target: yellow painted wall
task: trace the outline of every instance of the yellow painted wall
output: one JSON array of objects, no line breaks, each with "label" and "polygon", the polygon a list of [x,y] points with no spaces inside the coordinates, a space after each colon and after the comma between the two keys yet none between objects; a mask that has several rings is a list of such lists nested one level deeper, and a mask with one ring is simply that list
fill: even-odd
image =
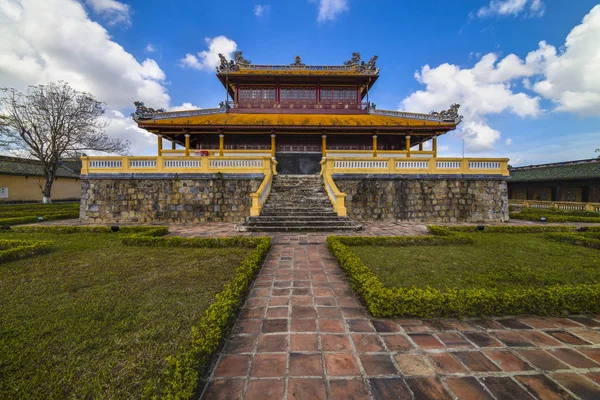
[{"label": "yellow painted wall", "polygon": [[[11,175],[0,175],[0,188],[8,188],[8,198],[0,198],[0,202],[13,201],[41,201],[43,196],[39,185],[44,183],[44,179],[40,177],[30,177]],[[81,180],[69,178],[57,178],[52,187],[51,196],[52,200],[56,200],[79,199],[81,195]]]}]

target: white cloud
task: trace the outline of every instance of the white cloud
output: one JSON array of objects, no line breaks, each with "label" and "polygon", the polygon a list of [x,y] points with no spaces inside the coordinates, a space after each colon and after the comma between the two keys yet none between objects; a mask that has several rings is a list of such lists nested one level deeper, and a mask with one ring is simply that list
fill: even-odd
[{"label": "white cloud", "polygon": [[145,51],[148,52],[155,52],[156,50],[153,45],[149,43],[145,48]]},{"label": "white cloud", "polygon": [[[348,0],[318,0],[318,11],[317,22],[324,22],[330,20],[335,20],[339,14],[345,11],[349,10],[348,4]],[[314,2],[316,0],[310,0]]]},{"label": "white cloud", "polygon": [[497,16],[516,16],[520,14],[524,14],[529,17],[542,17],[545,11],[545,6],[542,0],[491,0],[489,4],[479,9],[476,14],[479,18],[483,18]]},{"label": "white cloud", "polygon": [[218,53],[223,54],[226,58],[231,59],[233,54],[237,49],[237,45],[236,42],[224,36],[219,36],[212,38],[204,38],[209,50],[199,51],[196,55],[188,53],[180,62],[181,66],[200,70],[213,71],[220,63]]},{"label": "white cloud", "polygon": [[130,13],[130,6],[115,0],[85,0],[86,4],[90,6],[94,12],[107,19],[109,25],[122,24],[128,26],[131,24]]},{"label": "white cloud", "polygon": [[267,15],[270,11],[270,5],[262,5],[258,4],[260,5],[255,5],[254,10],[254,15],[259,18]]},{"label": "white cloud", "polygon": [[139,128],[133,119],[128,114],[127,116],[118,110],[110,109],[105,114],[103,118],[110,123],[105,130],[108,136],[122,139],[130,141],[131,145],[130,149],[130,153],[134,155],[156,155],[157,143],[156,135]]},{"label": "white cloud", "polygon": [[505,145],[508,146],[512,145],[513,141],[512,138],[508,138],[507,140],[506,138]]},{"label": "white cloud", "polygon": [[107,103],[110,108],[119,109],[132,106],[131,99],[141,100],[155,108],[167,107],[170,99],[166,89],[163,85],[165,74],[154,60],[148,59],[140,63],[118,43],[112,41],[107,31],[99,24],[90,20],[83,7],[79,2],[72,0],[13,0],[0,3],[0,74],[0,87],[13,87],[23,91],[29,85],[34,85],[60,80],[66,81],[74,88],[92,93],[96,98]]},{"label": "white cloud", "polygon": [[189,102],[185,102],[180,105],[176,106],[172,106],[167,110],[172,111],[182,111],[199,109],[201,108]]},{"label": "white cloud", "polygon": [[[555,111],[573,112],[585,116],[600,116],[600,77],[597,72],[600,68],[600,5],[593,8],[580,25],[574,27],[567,37],[563,52],[559,54],[555,47],[541,40],[537,49],[528,53],[524,60],[513,54],[508,55],[500,60],[495,53],[485,54],[471,69],[445,63],[433,68],[426,64],[414,77],[426,86],[425,90],[416,91],[403,100],[400,107],[405,110],[425,112],[443,109],[456,102],[461,104],[460,112],[465,116],[465,121],[459,128],[459,134],[463,134],[470,151],[490,150],[500,138],[500,132],[490,127],[485,120],[488,115],[508,112],[523,117],[535,117],[543,112],[540,104],[542,97],[556,103]],[[525,90],[534,90],[534,94],[516,91],[514,81],[521,82]]]}]

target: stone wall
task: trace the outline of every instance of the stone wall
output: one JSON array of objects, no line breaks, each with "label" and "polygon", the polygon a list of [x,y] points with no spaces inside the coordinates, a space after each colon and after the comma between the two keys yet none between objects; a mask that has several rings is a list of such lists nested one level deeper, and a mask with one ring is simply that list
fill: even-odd
[{"label": "stone wall", "polygon": [[334,180],[340,191],[346,193],[346,206],[349,217],[360,220],[445,222],[487,222],[508,220],[508,194],[506,180],[495,178],[469,177],[451,178],[433,178],[379,177],[375,176],[363,177],[334,176]]},{"label": "stone wall", "polygon": [[189,178],[166,177],[153,179],[144,178],[97,178],[83,177],[82,184],[80,219],[89,222],[193,222],[214,221],[241,222],[249,215],[251,204],[250,193],[255,192],[262,182],[262,177],[229,177],[225,175],[221,177]]}]

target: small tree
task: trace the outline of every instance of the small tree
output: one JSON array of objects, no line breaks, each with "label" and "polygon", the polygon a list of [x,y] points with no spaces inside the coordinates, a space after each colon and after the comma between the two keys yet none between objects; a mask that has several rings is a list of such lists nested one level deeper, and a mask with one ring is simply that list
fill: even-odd
[{"label": "small tree", "polygon": [[100,117],[104,114],[104,103],[98,101],[90,94],[73,89],[65,81],[44,85],[32,86],[24,93],[12,88],[0,88],[0,102],[2,118],[0,120],[0,145],[14,153],[25,153],[41,162],[43,167],[45,181],[42,188],[43,199],[44,203],[51,202],[51,188],[56,178],[56,174],[61,158],[79,156],[85,151],[98,151],[123,154],[129,150],[129,142],[121,139],[109,138],[103,129],[109,124]]}]

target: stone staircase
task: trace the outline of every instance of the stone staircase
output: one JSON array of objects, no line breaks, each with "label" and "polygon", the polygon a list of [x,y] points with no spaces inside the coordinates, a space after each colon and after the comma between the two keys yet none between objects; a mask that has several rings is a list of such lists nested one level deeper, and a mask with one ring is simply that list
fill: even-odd
[{"label": "stone staircase", "polygon": [[273,178],[271,192],[268,199],[263,208],[260,216],[247,218],[246,222],[238,227],[239,231],[270,232],[295,231],[353,231],[362,229],[362,226],[346,217],[340,217],[334,212],[333,207],[326,193],[322,178],[318,175],[278,175]]}]

